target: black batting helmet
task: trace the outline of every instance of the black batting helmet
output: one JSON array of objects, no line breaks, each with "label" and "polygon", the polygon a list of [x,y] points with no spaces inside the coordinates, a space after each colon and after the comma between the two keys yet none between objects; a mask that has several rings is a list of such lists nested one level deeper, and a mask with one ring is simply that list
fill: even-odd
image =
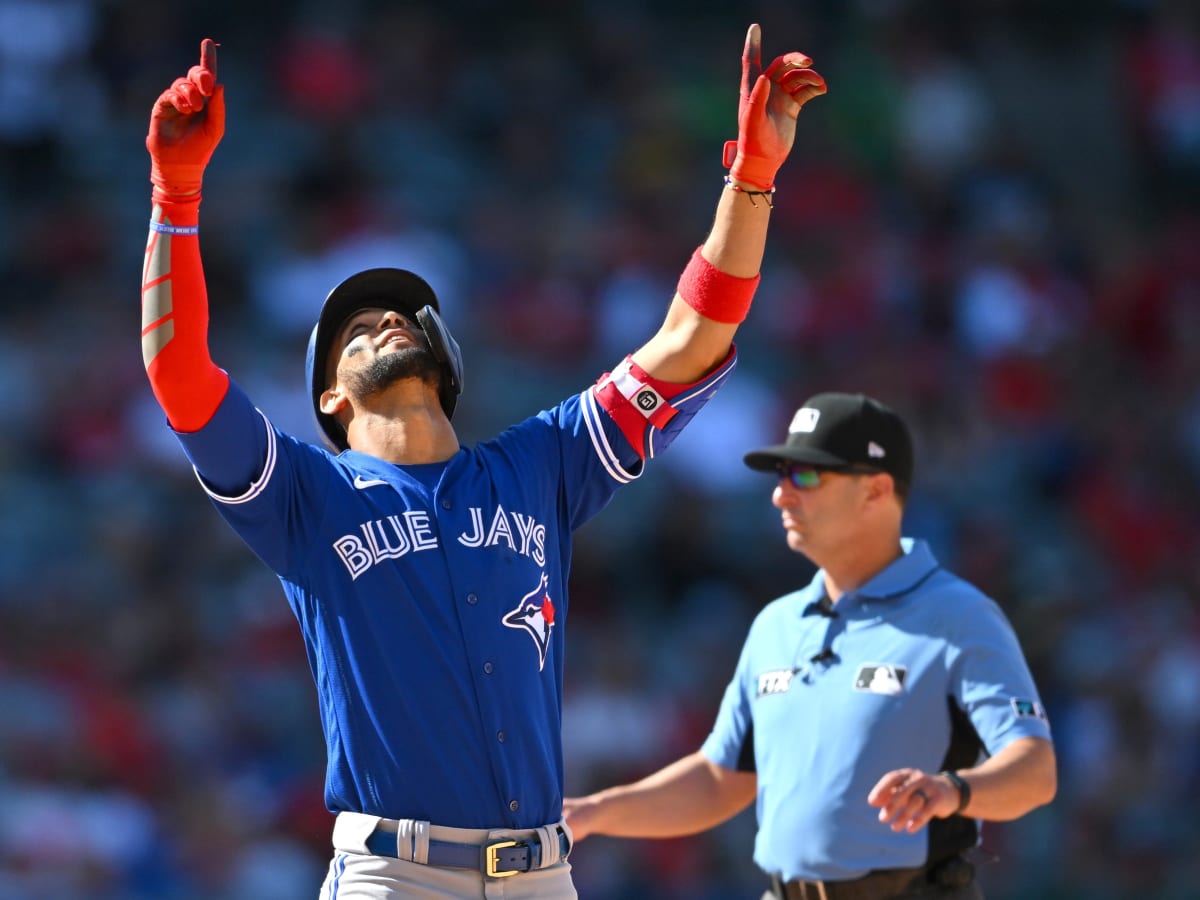
[{"label": "black batting helmet", "polygon": [[339,453],[348,448],[345,432],[335,419],[320,410],[320,396],[325,390],[325,366],[335,334],[342,323],[359,310],[374,307],[397,310],[419,324],[424,332],[431,351],[441,367],[443,376],[438,397],[447,417],[452,417],[462,386],[462,358],[458,345],[440,318],[438,297],[428,283],[415,273],[402,269],[382,267],[365,270],[349,277],[332,289],[325,300],[308,342],[306,357],[306,380],[315,417],[321,434],[329,446]]}]

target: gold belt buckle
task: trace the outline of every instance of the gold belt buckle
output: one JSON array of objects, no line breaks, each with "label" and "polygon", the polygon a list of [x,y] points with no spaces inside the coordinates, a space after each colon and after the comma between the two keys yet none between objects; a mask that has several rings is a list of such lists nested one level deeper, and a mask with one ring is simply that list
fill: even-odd
[{"label": "gold belt buckle", "polygon": [[486,872],[487,876],[496,878],[507,877],[517,874],[521,871],[517,869],[505,870],[499,870],[498,865],[497,852],[502,849],[515,846],[519,843],[516,841],[505,841],[492,844],[486,847]]}]

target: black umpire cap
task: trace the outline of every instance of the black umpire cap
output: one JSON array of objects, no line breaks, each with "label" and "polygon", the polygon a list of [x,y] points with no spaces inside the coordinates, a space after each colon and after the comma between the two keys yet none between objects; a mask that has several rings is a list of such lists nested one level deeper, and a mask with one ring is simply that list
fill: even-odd
[{"label": "black umpire cap", "polygon": [[364,270],[348,277],[332,289],[325,300],[309,340],[306,355],[306,374],[312,407],[323,439],[337,452],[347,449],[345,434],[335,419],[320,411],[320,396],[326,390],[325,371],[333,340],[340,326],[357,311],[374,307],[396,310],[421,326],[444,375],[439,397],[447,418],[452,417],[462,386],[462,362],[459,348],[440,318],[438,298],[430,285],[415,273],[397,268],[381,267]]},{"label": "black umpire cap", "polygon": [[745,465],[757,471],[776,471],[782,462],[795,462],[835,471],[852,467],[874,469],[891,475],[901,496],[906,495],[913,477],[914,455],[910,432],[901,417],[890,407],[863,394],[828,392],[812,396],[793,416],[785,442],[749,452],[744,457]]}]

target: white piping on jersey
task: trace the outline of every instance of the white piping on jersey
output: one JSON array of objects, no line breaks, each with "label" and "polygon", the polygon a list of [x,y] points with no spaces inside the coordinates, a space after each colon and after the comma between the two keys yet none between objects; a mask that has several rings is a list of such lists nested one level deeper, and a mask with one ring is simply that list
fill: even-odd
[{"label": "white piping on jersey", "polygon": [[261,411],[255,409],[263,419],[267,434],[267,453],[262,472],[259,478],[253,482],[243,494],[235,497],[227,497],[219,494],[209,489],[198,471],[193,468],[200,483],[205,492],[214,499],[227,505],[235,505],[249,502],[258,496],[265,488],[273,471],[277,457],[277,449],[276,434],[268,419]]},{"label": "white piping on jersey", "polygon": [[582,395],[583,417],[597,455],[605,469],[614,480],[620,483],[630,483],[642,474],[631,475],[622,467],[618,457],[610,445],[600,419],[601,414],[598,407],[593,386],[585,390]]},{"label": "white piping on jersey", "polygon": [[[690,393],[677,395],[668,402],[671,407],[677,410],[684,404],[706,391],[713,390],[726,378],[732,373],[735,366],[731,364],[726,366],[719,374],[698,384]],[[654,443],[655,435],[662,430],[651,426],[647,441],[648,449],[648,458],[654,458],[656,454]]]},{"label": "white piping on jersey", "polygon": [[670,401],[672,406],[677,408],[681,404],[685,403],[701,393],[713,388],[731,374],[734,369],[734,365],[728,365],[720,373],[708,380],[699,383],[691,393],[678,395]]}]

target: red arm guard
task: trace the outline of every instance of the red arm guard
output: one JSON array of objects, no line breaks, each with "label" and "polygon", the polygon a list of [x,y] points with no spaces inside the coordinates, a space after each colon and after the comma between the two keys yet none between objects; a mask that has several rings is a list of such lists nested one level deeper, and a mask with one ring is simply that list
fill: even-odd
[{"label": "red arm guard", "polygon": [[229,383],[228,375],[211,361],[207,344],[208,301],[197,235],[199,195],[184,202],[157,201],[153,209],[142,278],[142,343],[144,364],[154,393],[172,428],[181,432],[194,432],[206,425],[224,397]]}]

